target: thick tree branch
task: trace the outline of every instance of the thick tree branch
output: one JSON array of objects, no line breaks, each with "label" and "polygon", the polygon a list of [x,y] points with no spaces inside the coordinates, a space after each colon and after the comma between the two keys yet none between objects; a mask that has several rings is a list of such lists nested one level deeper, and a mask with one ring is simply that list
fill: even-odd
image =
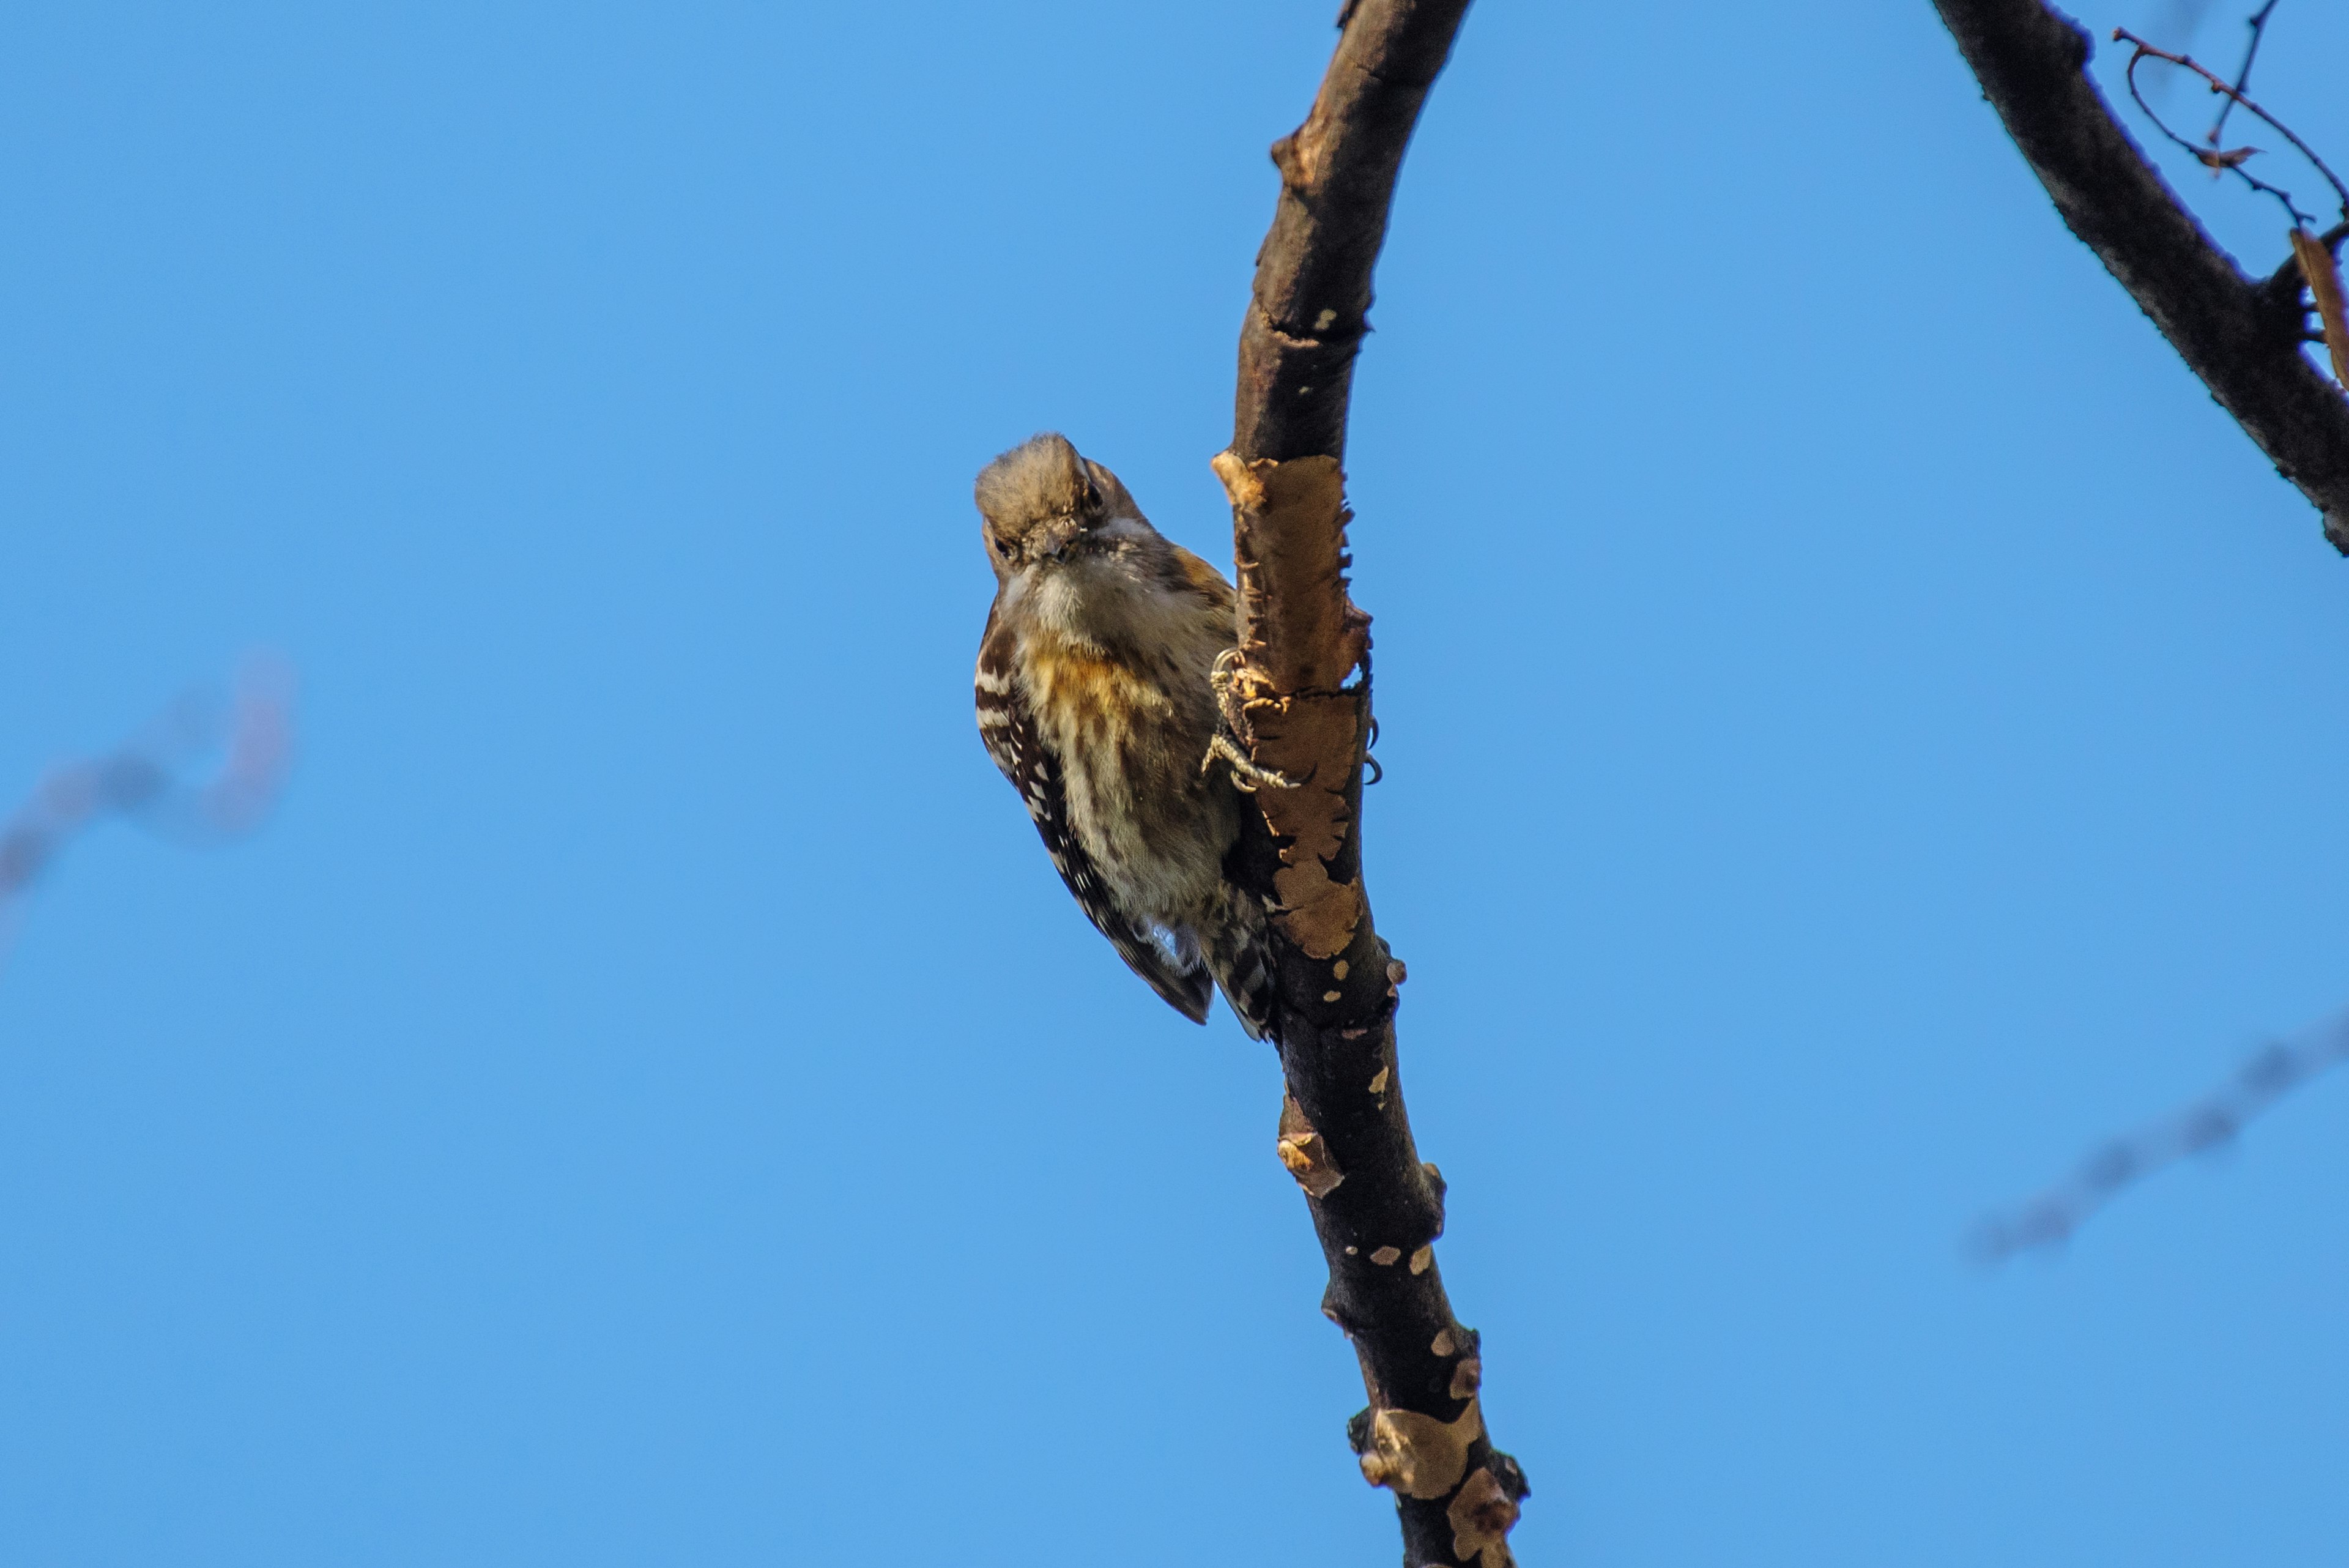
[{"label": "thick tree branch", "polygon": [[1228,705],[1232,731],[1258,768],[1293,784],[1264,784],[1230,874],[1272,909],[1278,963],[1275,1026],[1287,1085],[1276,1150],[1304,1189],[1330,1272],[1322,1307],[1354,1344],[1371,1404],[1348,1428],[1366,1478],[1396,1493],[1407,1568],[1472,1562],[1504,1568],[1512,1562],[1506,1537],[1527,1488],[1516,1461],[1492,1449],[1482,1421],[1478,1337],[1454,1319],[1433,1253],[1444,1223],[1442,1176],[1420,1160],[1403,1106],[1393,1021],[1403,969],[1375,933],[1364,888],[1358,827],[1370,714],[1369,621],[1348,598],[1342,455],[1349,393],[1397,172],[1423,99],[1444,62],[1467,0],[1354,0],[1341,17],[1341,39],[1306,123],[1272,149],[1283,184],[1241,337],[1234,444],[1215,461],[1234,508],[1239,607],[1238,653]]},{"label": "thick tree branch", "polygon": [[2093,45],[2079,26],[2039,0],[1934,0],[1987,98],[2072,231],[2098,255],[2221,404],[2322,514],[2328,540],[2349,554],[2349,401],[2303,357],[2304,317],[2300,289],[2251,279],[2205,233],[2116,119],[2085,68]]}]

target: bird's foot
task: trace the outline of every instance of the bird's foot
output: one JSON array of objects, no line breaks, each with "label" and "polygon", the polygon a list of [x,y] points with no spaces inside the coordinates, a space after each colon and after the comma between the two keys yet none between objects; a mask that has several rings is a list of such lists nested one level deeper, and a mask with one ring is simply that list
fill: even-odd
[{"label": "bird's foot", "polygon": [[1298,787],[1295,783],[1278,772],[1257,766],[1229,735],[1218,732],[1211,740],[1207,753],[1202,763],[1202,774],[1208,772],[1219,760],[1230,766],[1233,785],[1246,794],[1263,786],[1287,789]]}]

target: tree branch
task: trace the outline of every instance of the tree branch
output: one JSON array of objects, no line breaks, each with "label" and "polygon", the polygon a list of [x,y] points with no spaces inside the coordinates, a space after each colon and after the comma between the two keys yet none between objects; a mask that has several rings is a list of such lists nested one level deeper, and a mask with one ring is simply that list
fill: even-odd
[{"label": "tree branch", "polygon": [[1448,55],[1468,0],[1363,0],[1347,6],[1340,40],[1305,124],[1271,148],[1283,183],[1273,223],[1257,258],[1253,295],[1240,340],[1233,452],[1248,460],[1342,455],[1352,363],[1368,327],[1372,271],[1384,237],[1395,180],[1424,98]]},{"label": "tree branch", "polygon": [[2305,315],[2300,294],[2249,278],[2205,233],[2115,119],[2085,68],[2093,47],[2085,31],[2039,0],[1934,0],[1938,11],[2009,133],[2075,235],[2090,247],[2276,467],[2319,508],[2328,540],[2349,555],[2349,404],[2302,353]]},{"label": "tree branch", "polygon": [[1506,1538],[1527,1489],[1516,1462],[1493,1449],[1482,1423],[1478,1337],[1455,1320],[1433,1255],[1444,1221],[1442,1176],[1419,1158],[1402,1101],[1393,1019],[1404,971],[1375,932],[1363,887],[1358,827],[1371,710],[1368,619],[1348,598],[1342,455],[1349,395],[1397,172],[1425,95],[1444,63],[1468,0],[1349,0],[1339,46],[1306,123],[1272,148],[1283,183],[1241,337],[1233,446],[1214,462],[1234,507],[1240,625],[1227,717],[1257,767],[1292,784],[1261,783],[1229,875],[1270,908],[1277,962],[1274,1026],[1287,1085],[1276,1150],[1303,1188],[1330,1273],[1322,1308],[1353,1343],[1371,1405],[1348,1428],[1366,1479],[1396,1493],[1407,1568],[1475,1561],[1492,1568],[1512,1563]]}]

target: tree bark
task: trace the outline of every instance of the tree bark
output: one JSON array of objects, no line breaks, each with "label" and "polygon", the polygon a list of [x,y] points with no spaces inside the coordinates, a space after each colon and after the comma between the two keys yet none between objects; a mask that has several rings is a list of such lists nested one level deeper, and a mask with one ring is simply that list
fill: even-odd
[{"label": "tree bark", "polygon": [[2349,555],[2349,400],[2304,358],[2303,275],[2295,261],[2263,281],[2251,278],[2207,234],[2116,119],[2085,68],[2093,44],[2079,25],[2038,0],[1935,0],[1937,9],[2003,125],[2074,234],[2093,251],[2271,461],[2320,511],[2328,540]]},{"label": "tree bark", "polygon": [[1513,1562],[1506,1538],[1527,1487],[1516,1461],[1492,1447],[1482,1419],[1478,1336],[1454,1317],[1433,1252],[1444,1224],[1444,1179],[1417,1152],[1402,1099],[1393,1019],[1404,971],[1375,932],[1362,880],[1359,824],[1371,706],[1368,619],[1348,597],[1342,457],[1349,395],[1396,177],[1424,97],[1444,63],[1468,0],[1353,0],[1340,17],[1341,38],[1307,121],[1271,150],[1283,183],[1241,336],[1234,441],[1214,462],[1234,506],[1239,648],[1227,708],[1235,737],[1267,774],[1230,874],[1272,909],[1278,994],[1273,1028],[1287,1085],[1276,1150],[1303,1189],[1330,1273],[1322,1308],[1354,1345],[1370,1404],[1348,1427],[1365,1477],[1396,1494],[1407,1568],[1468,1563],[1502,1568]]}]

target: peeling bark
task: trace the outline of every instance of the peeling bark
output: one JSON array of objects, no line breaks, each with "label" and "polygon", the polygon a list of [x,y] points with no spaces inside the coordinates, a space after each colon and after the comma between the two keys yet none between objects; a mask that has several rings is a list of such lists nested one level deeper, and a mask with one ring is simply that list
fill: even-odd
[{"label": "peeling bark", "polygon": [[1365,1477],[1395,1493],[1407,1568],[1464,1563],[1508,1568],[1507,1532],[1528,1489],[1516,1462],[1491,1447],[1478,1397],[1482,1369],[1477,1335],[1454,1319],[1433,1251],[1444,1226],[1444,1179],[1418,1156],[1402,1098],[1393,1018],[1405,971],[1376,934],[1363,882],[1360,835],[1363,762],[1371,724],[1369,618],[1348,597],[1342,455],[1349,396],[1396,177],[1423,100],[1445,60],[1468,0],[1349,0],[1336,52],[1305,124],[1272,148],[1283,183],[1241,336],[1234,442],[1214,463],[1234,508],[1239,643],[1230,690],[1234,736],[1266,778],[1228,871],[1237,882],[1268,900],[1277,951],[1275,1025],[1287,1088],[1277,1151],[1303,1190],[1330,1272],[1322,1308],[1354,1345],[1370,1403],[1348,1428]]},{"label": "peeling bark", "polygon": [[2349,305],[2344,305],[2341,275],[2332,253],[2321,240],[2296,227],[2290,234],[2293,253],[2320,319],[2336,380],[2349,391]]},{"label": "peeling bark", "polygon": [[1934,0],[1938,11],[2010,135],[2075,234],[2094,251],[2209,389],[2274,464],[2320,511],[2328,541],[2349,555],[2349,401],[2304,358],[2301,268],[2292,262],[2271,279],[2253,280],[2207,234],[2116,119],[2085,68],[2094,46],[2078,25],[2039,0]]}]

